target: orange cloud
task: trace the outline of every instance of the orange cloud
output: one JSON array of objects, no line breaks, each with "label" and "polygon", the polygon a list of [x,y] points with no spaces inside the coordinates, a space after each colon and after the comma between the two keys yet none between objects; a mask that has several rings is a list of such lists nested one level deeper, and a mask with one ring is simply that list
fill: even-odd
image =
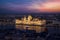
[{"label": "orange cloud", "polygon": [[[60,1],[58,2],[50,2],[42,3],[41,5],[39,4],[34,4],[31,6],[29,6],[29,10],[36,10],[40,12],[60,12]],[[58,0],[56,0],[56,1],[57,1]]]},{"label": "orange cloud", "polygon": [[43,4],[43,6],[38,9],[41,11],[47,11],[52,12],[56,12],[60,11],[60,2],[50,2]]}]

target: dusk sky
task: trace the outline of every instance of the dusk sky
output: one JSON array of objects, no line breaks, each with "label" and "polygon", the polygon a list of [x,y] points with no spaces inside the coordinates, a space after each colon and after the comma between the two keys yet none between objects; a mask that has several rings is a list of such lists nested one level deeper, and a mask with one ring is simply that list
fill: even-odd
[{"label": "dusk sky", "polygon": [[28,13],[32,13],[33,11],[33,13],[38,12],[36,13],[41,12],[60,12],[60,0],[0,0],[0,13],[24,13],[24,12]]}]

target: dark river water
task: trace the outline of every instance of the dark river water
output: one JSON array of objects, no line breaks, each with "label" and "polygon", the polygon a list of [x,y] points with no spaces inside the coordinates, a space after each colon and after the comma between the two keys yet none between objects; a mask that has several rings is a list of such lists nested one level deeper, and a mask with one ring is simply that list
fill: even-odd
[{"label": "dark river water", "polygon": [[[12,29],[16,29],[16,26],[14,25],[0,25],[0,30],[4,30],[9,29],[7,30]],[[60,28],[54,27],[47,27],[49,33],[60,33]]]},{"label": "dark river water", "polygon": [[[58,38],[57,37],[56,38],[52,36],[53,35],[55,34],[56,35],[56,34],[59,34],[60,35],[60,28],[55,28],[55,27],[47,27],[48,28],[48,34],[51,35],[51,37],[50,36],[49,37],[47,37],[47,39],[45,38],[36,37],[37,36],[31,38],[31,37],[28,38],[23,35],[26,35],[26,34],[23,34],[24,31],[25,30],[21,31],[22,30],[16,29],[15,25],[5,25],[4,27],[3,25],[0,25],[0,40],[57,40],[57,39],[60,39],[60,36]],[[32,33],[33,34],[33,33]],[[19,36],[20,35],[20,36]],[[36,38],[35,37],[36,37]],[[57,39],[56,39],[57,38]]]}]

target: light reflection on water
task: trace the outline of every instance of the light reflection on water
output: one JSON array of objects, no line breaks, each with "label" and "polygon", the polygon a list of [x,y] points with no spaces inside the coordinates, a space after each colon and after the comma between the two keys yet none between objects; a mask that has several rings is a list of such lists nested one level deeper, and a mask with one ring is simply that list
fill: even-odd
[{"label": "light reflection on water", "polygon": [[26,29],[30,30],[34,30],[38,33],[44,31],[45,27],[37,26],[33,26],[21,25],[16,25],[16,28],[22,30],[26,30]]},{"label": "light reflection on water", "polygon": [[[22,30],[26,30],[26,28],[27,26],[23,25],[15,25],[17,26],[13,25],[4,25],[6,26],[0,25],[0,29],[17,29]],[[43,31],[45,27],[35,26],[28,26],[28,28],[30,30],[37,30],[35,31],[39,32]],[[60,28],[52,27],[47,27],[49,33],[60,33]]]},{"label": "light reflection on water", "polygon": [[[28,26],[28,28],[30,30],[36,30],[36,32],[40,32],[44,31],[45,27],[35,26]],[[60,32],[60,28],[52,27],[47,27],[48,31],[48,33],[60,33],[59,30]],[[23,25],[16,25],[16,28],[22,30],[26,30],[26,28],[27,26]]]},{"label": "light reflection on water", "polygon": [[[48,31],[49,31],[49,33],[53,33],[54,32],[54,33],[57,32],[55,27],[48,27]],[[23,27],[27,27],[24,25],[22,26],[22,25],[16,25],[16,29],[25,30],[26,28]],[[42,27],[39,26],[28,26],[28,27],[33,27],[33,30],[35,28],[35,30],[38,30],[38,28],[36,29],[36,27],[40,27],[40,30],[39,30],[41,33],[42,29],[41,29]],[[17,39],[18,40],[20,39],[20,37],[18,37],[16,36],[16,38],[12,37],[13,39]],[[40,37],[35,38],[38,40],[38,39],[41,39],[42,40]],[[7,26],[7,27],[13,27],[13,26],[11,26],[11,25]],[[28,38],[28,39],[32,39],[33,40],[33,38]],[[6,39],[8,39],[8,35]],[[26,36],[25,39],[27,39]],[[31,30],[30,28],[29,30]],[[23,38],[21,38],[22,40]],[[6,27],[6,26],[5,26]],[[15,26],[14,26],[15,27]],[[20,28],[19,27],[20,27]],[[11,28],[10,28],[11,29]],[[4,33],[3,33],[4,34]]]}]

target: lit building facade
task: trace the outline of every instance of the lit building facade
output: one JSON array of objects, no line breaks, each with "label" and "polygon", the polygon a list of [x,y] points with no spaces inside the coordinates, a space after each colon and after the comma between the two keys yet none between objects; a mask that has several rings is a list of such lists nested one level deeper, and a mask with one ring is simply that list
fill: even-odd
[{"label": "lit building facade", "polygon": [[16,23],[16,28],[23,30],[26,30],[27,27],[29,31],[30,30],[36,30],[34,31],[39,32],[44,31],[46,23],[46,20],[40,20],[37,18],[33,18],[30,14],[27,19],[25,15],[24,18],[20,19],[22,20],[16,19],[15,25]]}]

